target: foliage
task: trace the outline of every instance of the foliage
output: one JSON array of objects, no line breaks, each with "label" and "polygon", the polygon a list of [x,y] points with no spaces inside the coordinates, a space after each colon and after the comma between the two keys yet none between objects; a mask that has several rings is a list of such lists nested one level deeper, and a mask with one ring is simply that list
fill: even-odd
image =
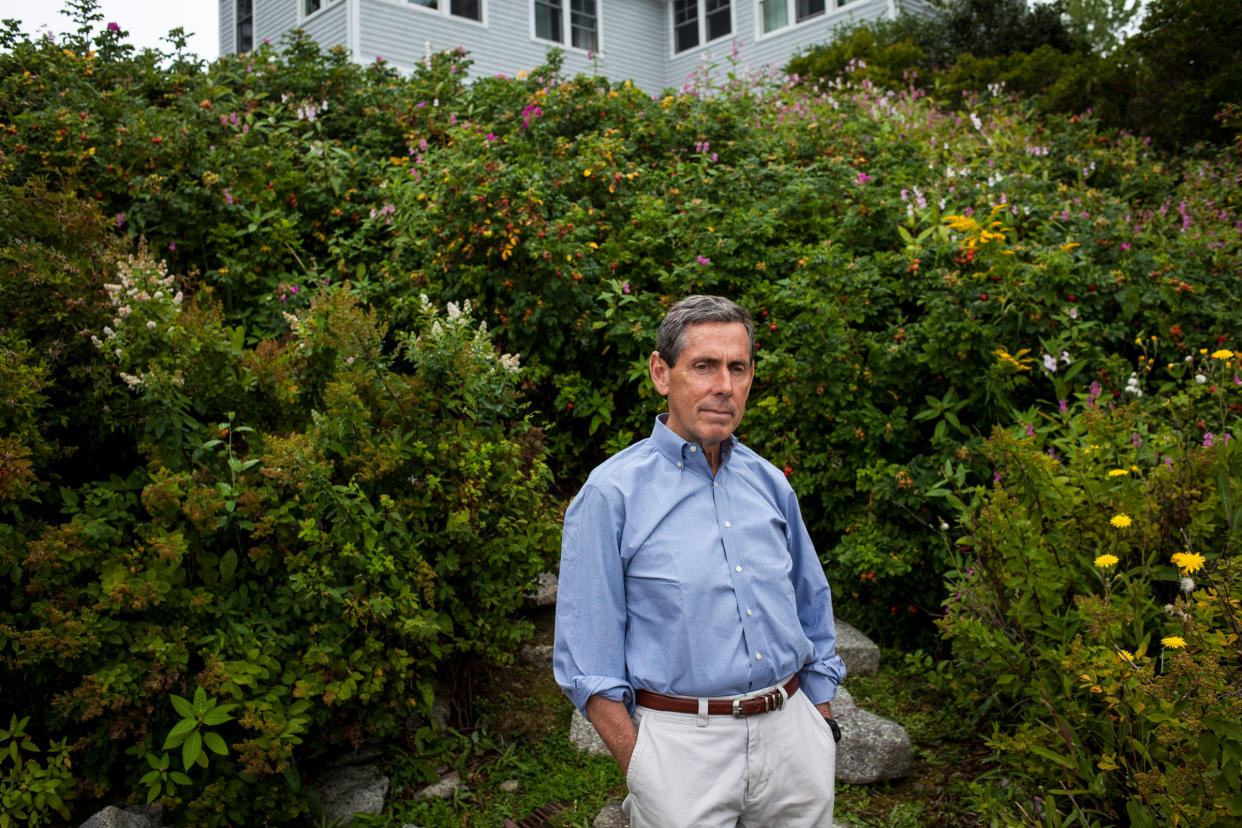
[{"label": "foliage", "polygon": [[1098,54],[1108,53],[1121,43],[1120,35],[1142,8],[1141,0],[1062,0],[1065,15],[1069,18],[1071,30],[1089,43],[1092,51]]},{"label": "foliage", "polygon": [[961,668],[986,677],[987,704],[998,713],[990,744],[998,753],[1010,788],[984,793],[984,814],[1025,824],[1039,808],[1086,825],[1227,825],[1242,817],[1242,737],[1239,681],[1242,677],[1242,558],[1238,551],[1242,458],[1236,438],[1240,390],[1236,354],[1225,349],[1189,357],[1173,369],[1190,383],[1152,382],[1144,360],[1128,382],[1133,403],[1113,408],[1090,391],[1066,410],[1034,412],[1018,433],[998,428],[983,449],[997,470],[992,488],[977,487],[962,508],[963,531],[951,580],[955,590],[941,624]]}]

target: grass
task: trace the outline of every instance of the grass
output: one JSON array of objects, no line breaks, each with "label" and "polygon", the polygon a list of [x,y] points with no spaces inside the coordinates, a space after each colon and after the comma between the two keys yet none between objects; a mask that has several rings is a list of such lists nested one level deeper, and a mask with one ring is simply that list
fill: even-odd
[{"label": "grass", "polygon": [[[547,818],[547,826],[589,826],[608,800],[625,796],[624,778],[611,758],[580,754],[567,740],[572,705],[562,696],[546,666],[520,663],[492,674],[480,692],[477,729],[469,733],[449,731],[390,757],[387,769],[393,784],[384,816],[357,818],[355,825],[434,828],[500,828],[506,819],[519,823],[540,809],[557,811]],[[983,824],[972,815],[971,785],[986,769],[987,751],[978,735],[978,725],[952,704],[952,675],[925,655],[885,650],[880,675],[849,677],[847,685],[860,707],[903,724],[915,745],[911,775],[899,781],[863,786],[837,784],[837,821],[858,828],[974,828]],[[434,773],[459,770],[465,787],[453,800],[416,801],[414,796]],[[538,617],[535,643],[551,642],[551,615]]]}]

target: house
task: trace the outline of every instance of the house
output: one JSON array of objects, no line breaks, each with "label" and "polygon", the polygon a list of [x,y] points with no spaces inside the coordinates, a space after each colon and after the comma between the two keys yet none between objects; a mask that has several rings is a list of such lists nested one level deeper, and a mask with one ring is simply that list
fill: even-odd
[{"label": "house", "polygon": [[429,52],[464,46],[473,60],[472,75],[513,75],[542,64],[550,47],[564,48],[566,73],[600,74],[615,80],[628,79],[651,94],[680,86],[705,58],[724,72],[783,65],[802,48],[830,39],[835,26],[853,22],[896,17],[900,12],[925,16],[933,10],[928,0],[219,0],[221,54],[246,52],[265,39],[276,44],[285,32],[299,27],[324,48],[343,45],[356,63],[370,63],[379,57],[406,73]]}]

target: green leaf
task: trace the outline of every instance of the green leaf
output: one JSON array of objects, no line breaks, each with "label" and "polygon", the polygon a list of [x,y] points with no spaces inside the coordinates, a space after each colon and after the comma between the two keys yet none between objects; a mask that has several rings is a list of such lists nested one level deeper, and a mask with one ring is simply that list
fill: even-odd
[{"label": "green leaf", "polygon": [[1226,737],[1235,741],[1242,742],[1242,726],[1235,722],[1215,717],[1204,717],[1203,722],[1212,732]]},{"label": "green leaf", "polygon": [[191,715],[195,718],[201,718],[204,713],[214,705],[214,700],[210,700],[202,687],[197,687],[195,691],[193,702],[193,711]]},{"label": "green leaf", "polygon": [[192,779],[182,772],[174,771],[169,774],[169,779],[179,785],[185,786],[192,785],[193,783]]},{"label": "green leaf", "polygon": [[168,750],[181,744],[185,736],[197,727],[197,720],[190,718],[179,720],[169,732],[162,748],[164,750]]},{"label": "green leaf", "polygon": [[228,751],[227,746],[221,736],[215,732],[209,732],[204,735],[204,743],[208,749],[219,755],[227,755]]},{"label": "green leaf", "polygon": [[1066,757],[1062,755],[1036,744],[1030,744],[1029,748],[1033,753],[1068,769],[1076,770],[1076,764]]},{"label": "green leaf", "polygon": [[178,715],[184,718],[195,718],[195,713],[191,704],[187,699],[175,694],[170,694],[170,699],[174,708]]},{"label": "green leaf", "polygon": [[229,711],[237,705],[233,704],[224,704],[213,707],[206,712],[202,719],[203,723],[210,726],[215,726],[230,721],[234,718]]},{"label": "green leaf", "polygon": [[182,747],[182,754],[183,766],[187,771],[197,762],[202,752],[202,736],[196,729],[187,737],[185,742]]},{"label": "green leaf", "polygon": [[237,566],[238,558],[236,551],[230,547],[221,558],[220,569],[221,582],[226,583],[232,580],[235,574]]}]

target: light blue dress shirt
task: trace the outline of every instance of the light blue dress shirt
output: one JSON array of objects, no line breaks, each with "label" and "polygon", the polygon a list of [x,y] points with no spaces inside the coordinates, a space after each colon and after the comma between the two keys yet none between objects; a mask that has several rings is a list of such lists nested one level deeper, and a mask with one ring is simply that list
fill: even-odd
[{"label": "light blue dress shirt", "polygon": [[634,691],[640,688],[678,696],[718,697],[742,694],[769,687],[797,672],[803,690],[814,704],[833,699],[846,670],[836,651],[831,592],[803,522],[795,494],[780,470],[731,437],[721,447],[721,464],[714,478],[699,446],[683,439],[664,424],[661,414],[649,438],[638,442],[596,467],[567,510],[564,523],[556,616],[554,671],[558,684],[581,711],[595,693],[634,708]]}]

